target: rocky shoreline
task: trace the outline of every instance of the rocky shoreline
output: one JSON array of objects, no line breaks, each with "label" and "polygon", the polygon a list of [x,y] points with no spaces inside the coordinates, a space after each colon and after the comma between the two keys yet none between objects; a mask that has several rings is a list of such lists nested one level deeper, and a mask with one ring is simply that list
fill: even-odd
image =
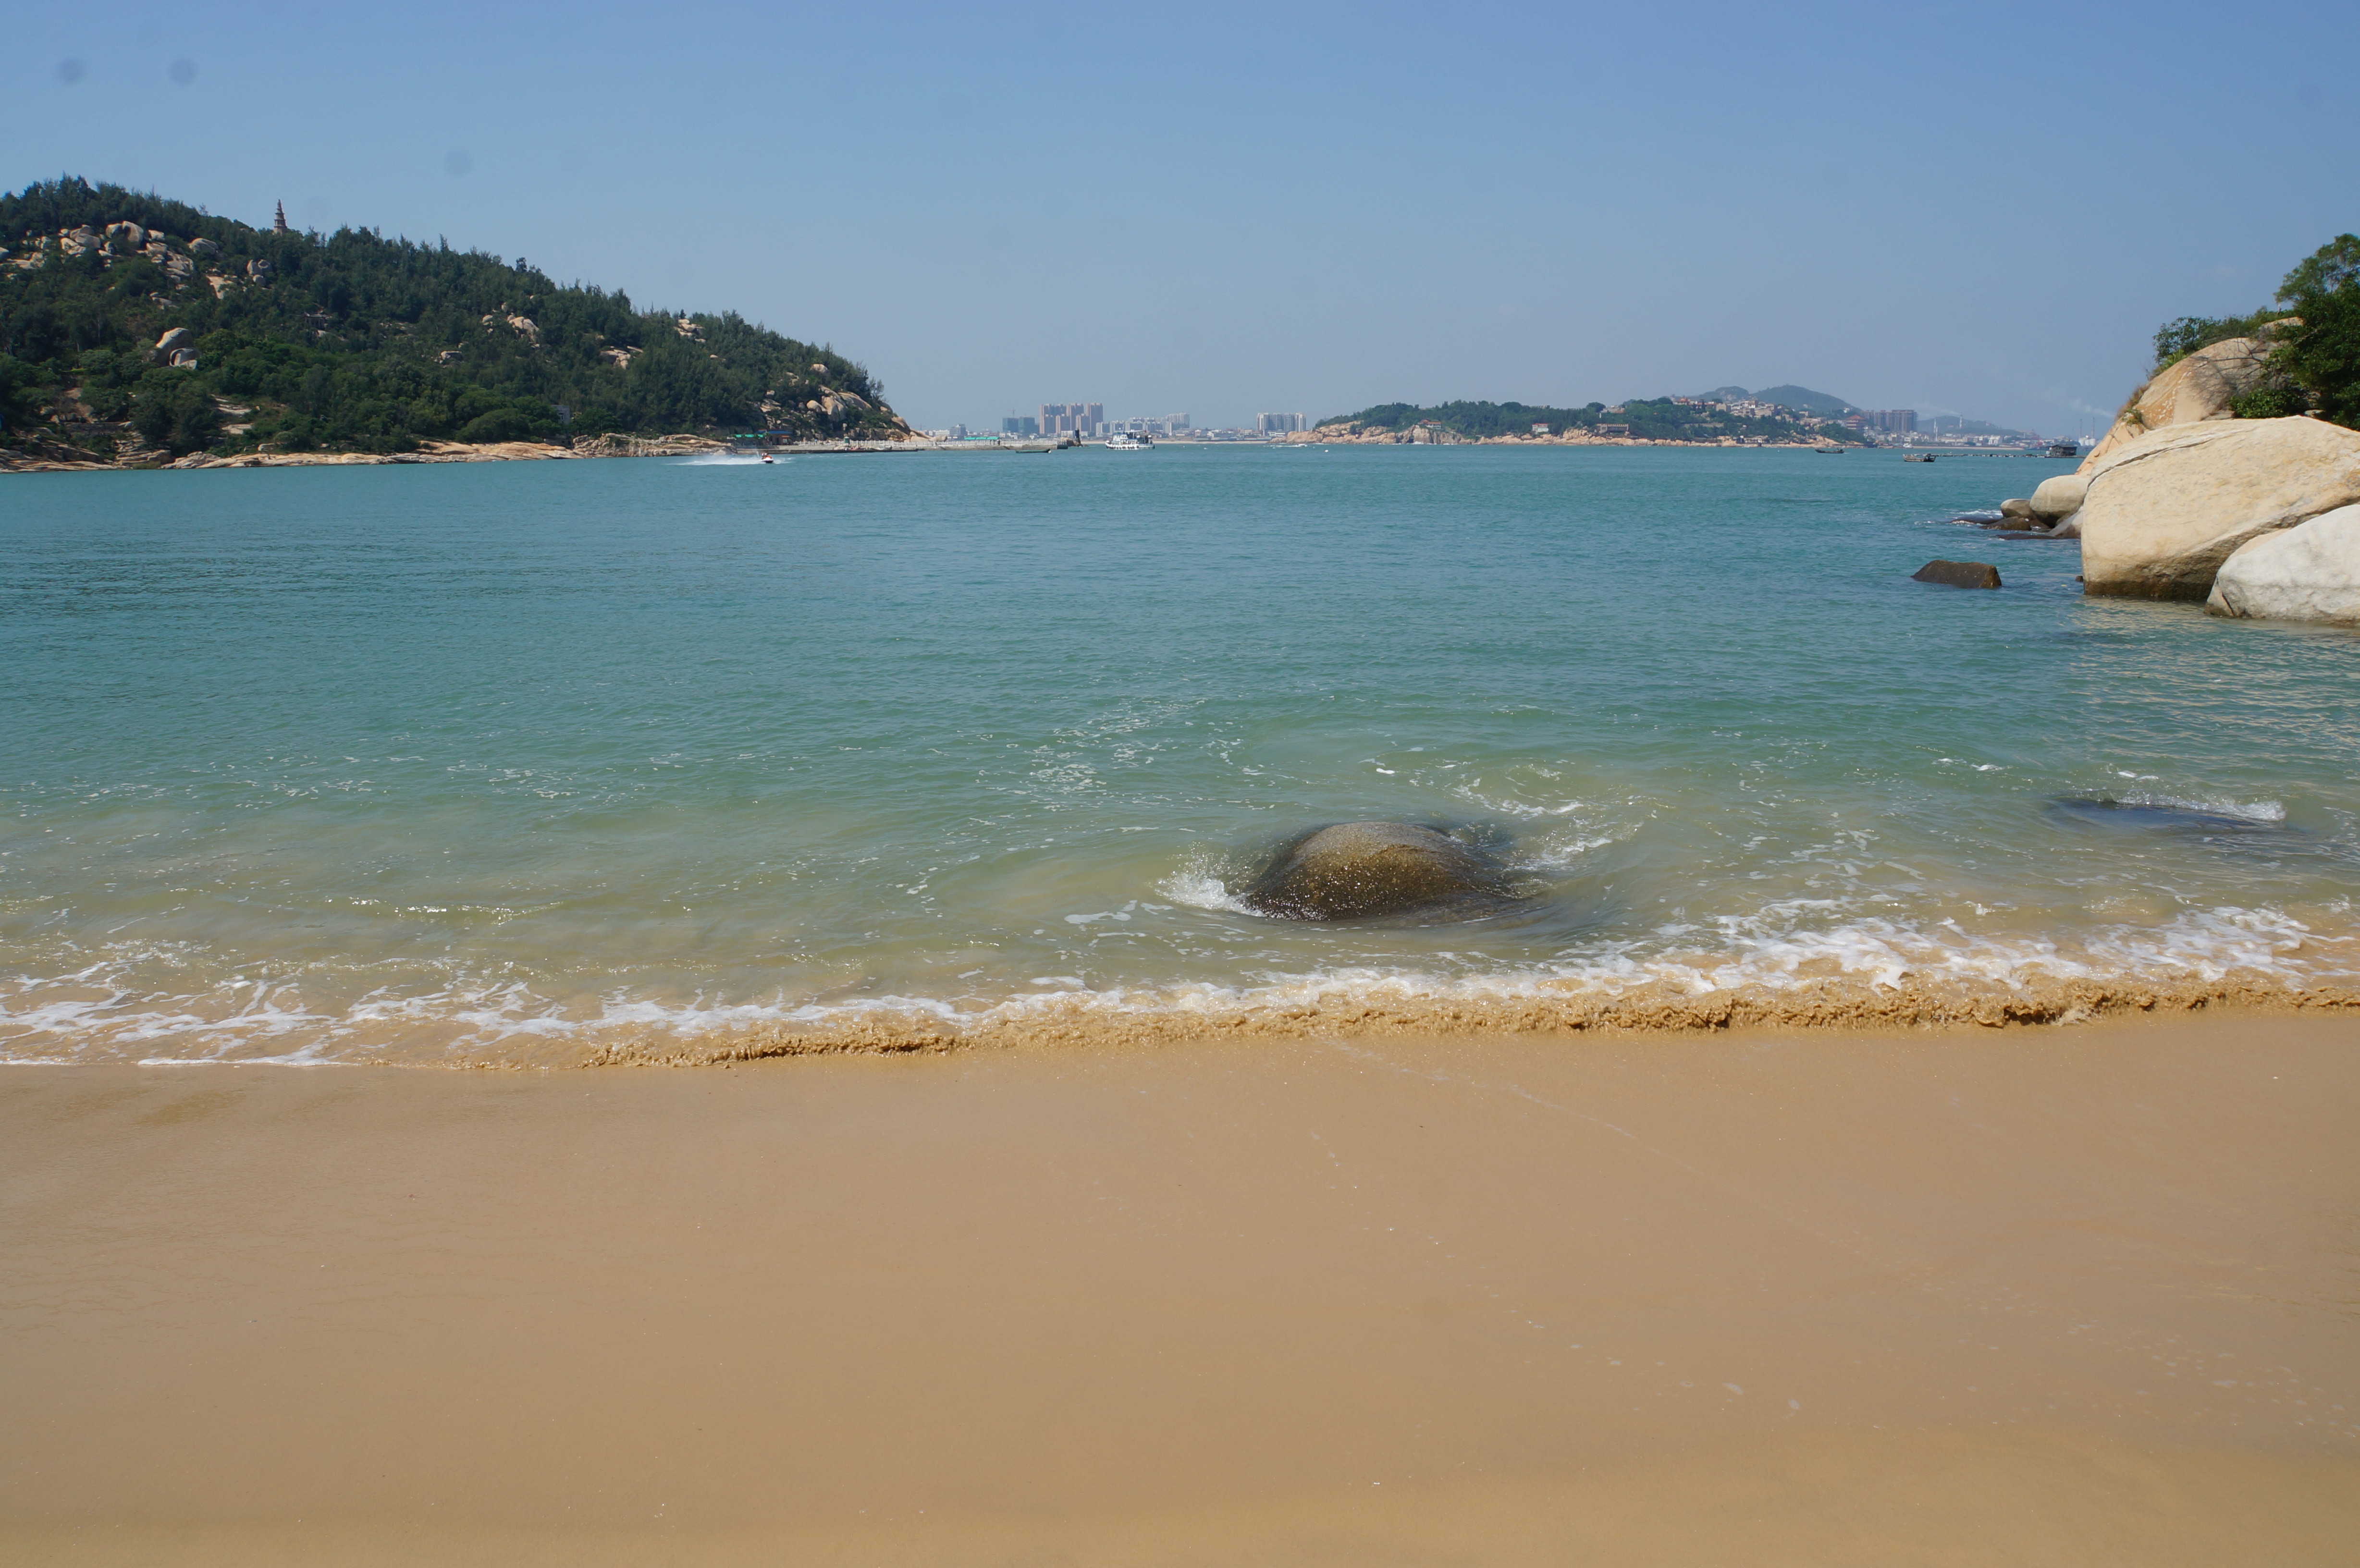
[{"label": "rocky shoreline", "polygon": [[2008,499],[1994,514],[1967,515],[1955,520],[2002,528],[2004,538],[2075,539],[2081,543],[2084,595],[2202,604],[2214,615],[2360,626],[2360,432],[2308,415],[2251,419],[2233,418],[2212,397],[2187,396],[2193,376],[2177,375],[2194,354],[2157,378],[2180,381],[2159,399],[2136,397],[2109,436],[2075,474],[2051,476],[2028,497]]},{"label": "rocky shoreline", "polygon": [[604,436],[578,438],[565,444],[525,441],[482,443],[427,441],[412,452],[391,453],[320,452],[225,454],[195,453],[175,460],[161,450],[129,448],[110,460],[98,458],[84,450],[51,441],[33,440],[0,449],[0,473],[78,472],[137,470],[370,465],[557,460],[587,458],[699,455],[727,452],[727,442],[707,437],[681,435],[654,437]]}]

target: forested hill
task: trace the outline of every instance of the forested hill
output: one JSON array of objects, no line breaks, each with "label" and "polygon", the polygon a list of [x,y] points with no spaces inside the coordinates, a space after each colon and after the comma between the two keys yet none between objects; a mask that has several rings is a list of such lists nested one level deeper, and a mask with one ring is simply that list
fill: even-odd
[{"label": "forested hill", "polygon": [[862,365],[726,313],[683,316],[637,310],[623,292],[557,282],[530,264],[349,228],[326,235],[250,226],[170,201],[70,177],[0,198],[0,441],[38,436],[107,452],[131,433],[170,452],[319,449],[399,452],[432,439],[476,441],[785,429],[803,436],[906,434]]}]

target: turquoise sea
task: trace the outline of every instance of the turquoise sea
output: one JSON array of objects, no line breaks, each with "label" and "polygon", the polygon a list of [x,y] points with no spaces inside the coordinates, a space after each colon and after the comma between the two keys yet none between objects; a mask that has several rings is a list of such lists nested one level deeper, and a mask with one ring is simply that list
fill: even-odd
[{"label": "turquoise sea", "polygon": [[[2060,463],[1732,450],[1164,447],[1152,452],[603,462],[8,476],[0,486],[0,1059],[555,1061],[605,1045],[913,1017],[972,1026],[1046,1017],[1115,1031],[1175,1012],[1277,1016],[1316,1001],[1447,1009],[1499,998],[1959,985],[2021,995],[2081,978],[2345,984],[2360,975],[2360,638],[2341,631],[2208,620],[2199,607],[2081,600],[2073,545],[2005,541],[1943,519],[2028,490]],[[1433,822],[1491,843],[1521,878],[1517,909],[1472,923],[1294,923],[1248,913],[1231,897],[1269,845],[1315,824],[1374,816]],[[1995,561],[2005,588],[1965,593],[1909,581],[1938,555]]]}]

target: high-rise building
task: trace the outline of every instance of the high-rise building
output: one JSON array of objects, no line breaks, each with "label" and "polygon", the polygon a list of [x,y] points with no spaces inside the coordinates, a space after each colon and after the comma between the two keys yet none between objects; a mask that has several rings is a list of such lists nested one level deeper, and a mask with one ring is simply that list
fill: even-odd
[{"label": "high-rise building", "polygon": [[1257,430],[1259,433],[1282,433],[1305,430],[1309,428],[1306,416],[1301,413],[1280,413],[1263,412],[1257,415]]},{"label": "high-rise building", "polygon": [[1001,433],[1006,434],[1035,436],[1041,433],[1040,422],[1036,418],[1028,416],[1009,416],[1001,419]]},{"label": "high-rise building", "polygon": [[1868,412],[1863,418],[1867,428],[1896,433],[1915,433],[1918,428],[1916,411],[1912,409],[1891,409]]},{"label": "high-rise building", "polygon": [[1041,406],[1039,416],[1039,433],[1044,435],[1067,434],[1087,437],[1098,435],[1104,424],[1104,408],[1102,403],[1068,403]]}]

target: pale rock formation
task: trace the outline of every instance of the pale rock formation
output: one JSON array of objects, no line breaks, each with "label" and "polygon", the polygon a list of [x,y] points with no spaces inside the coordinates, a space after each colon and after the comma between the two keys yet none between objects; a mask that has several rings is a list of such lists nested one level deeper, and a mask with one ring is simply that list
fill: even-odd
[{"label": "pale rock formation", "polygon": [[2121,447],[2088,475],[2087,496],[2073,518],[2082,540],[2084,592],[2092,596],[2205,600],[2223,562],[2249,540],[2360,501],[2360,433],[2306,417],[2272,419],[2210,421],[2161,430]]},{"label": "pale rock formation", "polygon": [[2092,450],[2077,472],[2087,474],[2109,454],[2151,432],[2176,426],[2232,418],[2230,401],[2255,387],[2264,376],[2273,344],[2263,338],[2238,337],[2195,351],[2166,368],[2139,389],[2105,437]]},{"label": "pale rock formation", "polygon": [[2207,601],[2208,613],[2221,616],[2360,624],[2360,504],[2328,512],[2290,528],[2262,535],[2235,550],[2221,567]]},{"label": "pale rock formation", "polygon": [[176,327],[166,332],[158,338],[150,356],[160,361],[169,359],[178,352],[193,348],[196,335],[188,327]]},{"label": "pale rock formation", "polygon": [[2088,481],[2077,473],[2070,474],[2058,474],[2043,481],[2029,500],[2029,511],[2034,517],[2053,522],[2070,516],[2081,508],[2086,495]]}]

